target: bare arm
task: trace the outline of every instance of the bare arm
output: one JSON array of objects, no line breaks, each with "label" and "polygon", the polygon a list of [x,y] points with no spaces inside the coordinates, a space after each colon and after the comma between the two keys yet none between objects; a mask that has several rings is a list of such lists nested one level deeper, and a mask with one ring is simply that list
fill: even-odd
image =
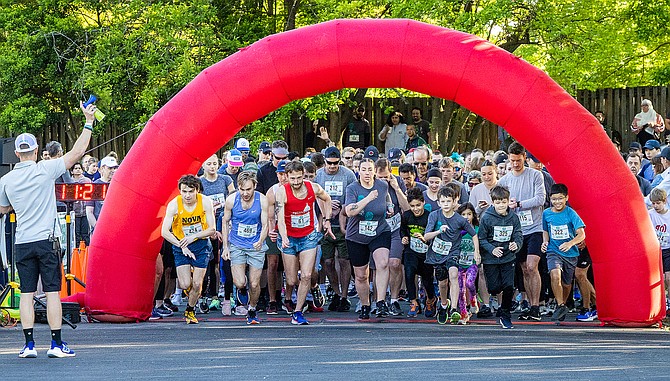
[{"label": "bare arm", "polygon": [[86,215],[89,225],[92,229],[95,228],[96,224],[97,224],[97,220],[94,214],[94,207],[92,206],[86,206]]},{"label": "bare arm", "polygon": [[216,231],[216,221],[214,212],[213,203],[212,199],[207,196],[203,195],[202,197],[203,203],[203,208],[206,215],[206,219],[208,223],[208,228],[194,235],[199,239],[203,239],[215,235]]},{"label": "bare arm", "polygon": [[0,206],[0,214],[6,214],[12,211],[13,209],[14,208],[10,205],[8,206]]},{"label": "bare arm", "polygon": [[[177,238],[170,230],[174,218],[177,214],[177,205],[176,200],[173,199],[168,205],[166,210],[166,214],[162,224],[161,230],[161,234],[163,238],[175,246],[179,246],[180,241]],[[88,214],[88,209],[92,207],[87,207],[87,216]]]},{"label": "bare arm", "polygon": [[[93,130],[85,127],[73,146],[71,150],[64,154],[63,158],[66,168],[70,168],[82,158],[89,144],[92,133]],[[96,108],[96,106],[92,104],[85,108],[83,106],[84,103],[80,102],[80,106],[86,118],[86,125],[92,126],[95,119],[94,115]]]},{"label": "bare arm", "polygon": [[269,227],[268,222],[268,215],[267,217],[268,211],[268,202],[266,197],[262,195],[261,196],[261,209],[262,207],[261,216],[261,225],[262,225],[260,237],[259,241],[262,243],[266,238],[268,234]]},{"label": "bare arm", "polygon": [[229,224],[232,216],[232,210],[234,203],[234,195],[229,195],[226,200],[224,206],[224,213],[222,219],[222,227],[221,231],[222,235],[222,247],[224,251],[228,251],[228,242],[230,230]]},{"label": "bare arm", "polygon": [[358,215],[365,207],[369,203],[374,200],[378,195],[378,191],[373,189],[365,198],[360,201],[347,205],[346,204],[345,211],[347,217],[352,217]]}]

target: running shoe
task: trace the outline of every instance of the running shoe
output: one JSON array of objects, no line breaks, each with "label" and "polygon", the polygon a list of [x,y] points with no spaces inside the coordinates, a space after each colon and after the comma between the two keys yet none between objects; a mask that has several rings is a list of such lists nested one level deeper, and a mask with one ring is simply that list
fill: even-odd
[{"label": "running shoe", "polygon": [[282,309],[290,315],[291,314],[295,312],[296,305],[295,304],[292,300],[288,299],[285,299],[282,306]]},{"label": "running shoe", "polygon": [[441,305],[441,303],[439,303],[437,309],[437,322],[442,325],[446,324],[449,321],[448,312],[449,305],[445,306],[447,307]]},{"label": "running shoe", "polygon": [[493,314],[490,307],[486,305],[482,305],[478,313],[476,314],[477,318],[489,318],[493,317]]},{"label": "running shoe", "polygon": [[246,316],[248,312],[247,307],[244,305],[239,305],[235,307],[234,314],[238,316]]},{"label": "running shoe", "polygon": [[351,287],[350,288],[348,292],[348,296],[349,298],[353,298],[359,295],[356,289],[355,285]]},{"label": "running shoe", "polygon": [[407,291],[403,289],[401,289],[399,293],[398,300],[401,301],[407,301]]},{"label": "running shoe", "polygon": [[162,306],[155,308],[156,312],[162,317],[169,317],[173,315],[174,313],[172,310],[163,305]]},{"label": "running shoe", "polygon": [[328,307],[328,310],[333,312],[338,310],[340,302],[340,296],[336,294],[332,296],[332,298],[330,303]]},{"label": "running shoe", "polygon": [[390,313],[389,309],[385,301],[378,301],[376,304],[377,310],[375,315],[379,318],[388,317]]},{"label": "running shoe", "polygon": [[232,311],[231,302],[230,300],[224,300],[221,306],[222,315],[226,316],[230,316],[232,315]]},{"label": "running shoe", "polygon": [[266,314],[271,315],[276,315],[278,314],[278,310],[277,303],[276,301],[270,301],[270,302],[266,310]]},{"label": "running shoe", "polygon": [[37,352],[35,348],[34,347],[34,341],[31,341],[26,344],[20,352],[19,354],[19,358],[36,358],[37,356]]},{"label": "running shoe", "polygon": [[460,313],[457,310],[453,309],[449,317],[451,324],[458,324],[462,317]]},{"label": "running shoe", "polygon": [[410,304],[410,308],[408,312],[407,317],[414,318],[416,318],[420,312],[420,305],[418,302],[414,301]]},{"label": "running shoe", "polygon": [[219,299],[214,297],[209,305],[209,310],[211,311],[215,311],[221,308],[221,303]]},{"label": "running shoe", "polygon": [[261,294],[261,298],[260,296],[256,307],[256,311],[259,312],[266,312],[267,306],[267,301],[266,297]]},{"label": "running shoe", "polygon": [[480,308],[480,303],[476,296],[471,300],[470,305],[470,314],[475,315],[479,312]]},{"label": "running shoe", "polygon": [[511,320],[509,316],[504,314],[504,315],[499,318],[499,322],[503,329],[513,329],[514,327]]},{"label": "running shoe", "polygon": [[518,317],[519,320],[530,320],[530,311],[526,311],[528,312],[522,312]]},{"label": "running shoe", "polygon": [[598,316],[597,309],[593,308],[591,310],[591,317],[590,315],[591,321],[594,320],[598,319]]},{"label": "running shoe", "polygon": [[366,305],[361,307],[359,316],[359,320],[369,320],[370,318],[371,311],[371,307]]},{"label": "running shoe", "polygon": [[437,298],[432,298],[434,299],[426,299],[425,308],[425,316],[426,318],[430,318],[435,317],[436,311],[436,306]]},{"label": "running shoe", "polygon": [[314,305],[317,307],[323,307],[326,303],[326,299],[321,290],[320,286],[318,284],[317,286],[309,290],[313,298]]},{"label": "running shoe", "polygon": [[493,310],[497,310],[500,308],[497,298],[494,296],[490,296],[489,301],[490,308]]},{"label": "running shoe", "polygon": [[75,357],[75,352],[68,347],[66,342],[62,341],[61,345],[57,345],[55,340],[52,340],[51,344],[51,348],[47,352],[48,358],[56,358]]},{"label": "running shoe", "polygon": [[242,291],[238,288],[236,291],[236,304],[239,305],[248,305],[249,301],[249,295],[247,290]]},{"label": "running shoe", "polygon": [[346,312],[350,311],[351,307],[351,304],[348,299],[344,298],[345,299],[340,299],[339,304],[337,310],[337,312]]},{"label": "running shoe", "polygon": [[360,313],[362,308],[362,304],[360,300],[359,300],[356,305],[355,310],[356,313]]},{"label": "running shoe", "polygon": [[304,317],[301,311],[295,311],[292,315],[291,324],[296,325],[308,325],[309,323]]},{"label": "running shoe", "polygon": [[582,309],[582,313],[578,314],[576,318],[577,321],[586,322],[594,321],[597,317],[597,311],[593,310]]},{"label": "running shoe", "polygon": [[306,301],[307,312],[312,313],[322,313],[326,310],[322,307],[317,307],[313,301]]},{"label": "running shoe", "polygon": [[197,324],[199,323],[198,320],[195,315],[195,311],[185,311],[184,315],[186,323],[187,324]]},{"label": "running shoe", "polygon": [[151,321],[159,320],[163,318],[160,313],[159,314],[155,307],[154,309],[153,307],[152,312],[150,316],[149,319]]},{"label": "running shoe", "polygon": [[562,321],[564,321],[565,317],[566,316],[568,312],[568,307],[563,304],[564,305],[559,305],[554,312],[551,317],[551,320],[555,322]]},{"label": "running shoe", "polygon": [[261,323],[258,317],[257,316],[256,310],[248,310],[247,316],[246,317],[247,321],[247,325],[257,325]]},{"label": "running shoe", "polygon": [[541,321],[541,317],[540,313],[539,306],[532,306],[529,313],[529,319],[531,319],[537,321]]},{"label": "running shoe", "polygon": [[164,306],[174,312],[178,312],[179,310],[179,308],[177,306],[173,304],[170,298],[166,298],[163,302]]},{"label": "running shoe", "polygon": [[519,305],[520,312],[529,312],[531,308],[530,303],[526,300],[522,300]]},{"label": "running shoe", "polygon": [[466,325],[469,320],[470,314],[465,310],[461,310],[460,313],[461,318],[457,321],[457,324],[464,325]]},{"label": "running shoe", "polygon": [[398,301],[394,301],[396,302],[391,303],[390,310],[390,315],[393,316],[399,316],[403,314],[403,312],[400,305]]},{"label": "running shoe", "polygon": [[206,301],[205,298],[198,303],[198,313],[202,314],[206,314],[209,313],[209,305]]},{"label": "running shoe", "polygon": [[183,304],[183,299],[181,293],[176,293],[172,295],[170,299],[172,304],[176,306],[179,306]]}]

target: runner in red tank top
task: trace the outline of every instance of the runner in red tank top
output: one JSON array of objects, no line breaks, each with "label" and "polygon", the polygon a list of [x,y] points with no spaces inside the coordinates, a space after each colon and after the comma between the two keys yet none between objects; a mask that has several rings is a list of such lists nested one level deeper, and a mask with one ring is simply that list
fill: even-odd
[{"label": "runner in red tank top", "polygon": [[[302,314],[302,309],[305,303],[306,296],[311,286],[311,277],[314,270],[316,258],[316,248],[322,236],[320,228],[316,225],[315,200],[320,199],[323,203],[322,208],[324,220],[321,224],[327,233],[334,239],[330,224],[332,210],[330,196],[318,184],[304,181],[304,168],[301,162],[288,163],[285,170],[288,175],[289,183],[277,189],[276,196],[277,218],[279,233],[277,243],[282,252],[287,284],[293,286],[298,285],[298,296],[295,311],[292,315],[291,323],[298,325],[309,324]],[[298,284],[298,269],[302,273]]]}]

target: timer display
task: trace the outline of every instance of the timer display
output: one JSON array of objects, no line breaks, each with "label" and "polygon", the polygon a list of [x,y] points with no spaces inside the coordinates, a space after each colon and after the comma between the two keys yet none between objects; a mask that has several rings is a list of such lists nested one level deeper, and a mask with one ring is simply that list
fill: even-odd
[{"label": "timer display", "polygon": [[102,201],[105,199],[109,184],[103,183],[57,183],[55,187],[56,199],[63,202],[84,201]]}]

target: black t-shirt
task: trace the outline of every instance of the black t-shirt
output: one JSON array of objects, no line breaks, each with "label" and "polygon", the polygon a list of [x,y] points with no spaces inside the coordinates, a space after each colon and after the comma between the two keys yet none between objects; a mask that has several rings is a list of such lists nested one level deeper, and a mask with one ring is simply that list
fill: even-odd
[{"label": "black t-shirt", "polygon": [[370,123],[364,118],[360,119],[352,119],[348,124],[344,131],[342,142],[344,147],[349,147],[365,149],[370,145],[371,137],[371,130]]},{"label": "black t-shirt", "polygon": [[425,234],[425,230],[427,225],[430,212],[424,209],[424,211],[422,215],[417,218],[411,210],[403,212],[401,220],[401,232],[400,230],[401,237],[409,237],[410,241],[410,244],[404,246],[404,251],[405,255],[415,255],[421,259],[425,260],[428,249],[428,245],[424,243],[420,239],[411,237],[416,233]]}]

